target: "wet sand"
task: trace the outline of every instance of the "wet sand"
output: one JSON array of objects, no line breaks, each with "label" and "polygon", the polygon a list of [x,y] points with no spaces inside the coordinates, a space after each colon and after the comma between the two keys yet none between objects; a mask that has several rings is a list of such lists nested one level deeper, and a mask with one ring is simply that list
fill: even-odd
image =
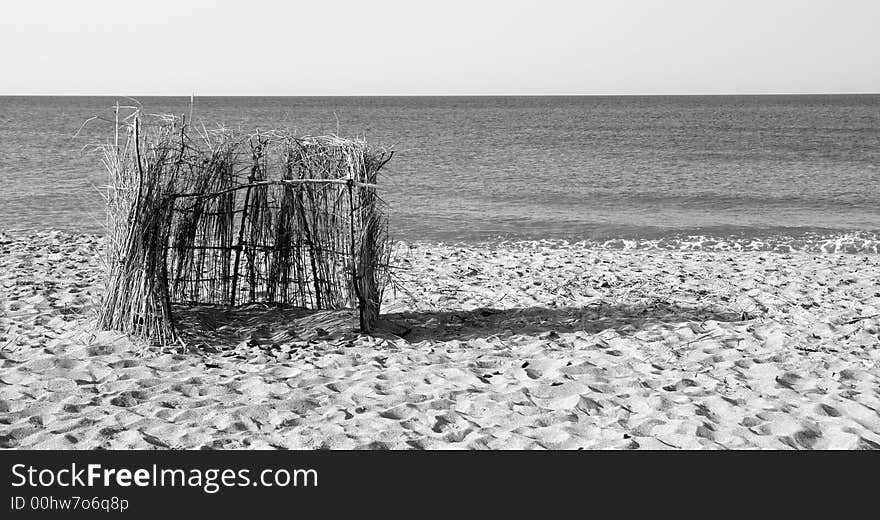
[{"label": "wet sand", "polygon": [[389,289],[383,309],[396,331],[368,336],[355,333],[356,319],[350,311],[312,313],[254,305],[231,311],[210,307],[177,310],[186,328],[187,346],[161,349],[140,344],[116,333],[93,331],[95,301],[101,290],[100,238],[94,236],[51,233],[0,235],[0,446],[7,448],[215,448],[668,449],[879,449],[880,433],[880,255],[636,250],[606,252],[577,244],[520,242],[490,246],[400,245],[396,252],[398,291]]}]

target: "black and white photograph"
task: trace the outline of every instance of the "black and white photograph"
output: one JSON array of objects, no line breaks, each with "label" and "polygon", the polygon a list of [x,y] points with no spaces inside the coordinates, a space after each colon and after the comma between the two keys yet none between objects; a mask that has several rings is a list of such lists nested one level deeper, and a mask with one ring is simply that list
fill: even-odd
[{"label": "black and white photograph", "polygon": [[8,452],[174,450],[492,450],[878,450],[880,437],[880,3],[866,0],[814,1],[401,1],[39,1],[4,3],[0,10],[0,445]]}]

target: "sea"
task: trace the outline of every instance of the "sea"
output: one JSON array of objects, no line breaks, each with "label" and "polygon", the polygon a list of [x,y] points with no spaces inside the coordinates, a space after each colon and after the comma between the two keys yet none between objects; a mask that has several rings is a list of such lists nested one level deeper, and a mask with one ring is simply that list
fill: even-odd
[{"label": "sea", "polygon": [[610,248],[712,249],[877,253],[880,243],[880,95],[777,95],[765,96],[339,97],[0,97],[0,231],[57,230],[102,233],[103,191],[108,176],[93,146],[110,140],[114,105],[140,106],[145,113],[185,114],[200,125],[253,129],[293,128],[298,134],[356,136],[396,150],[381,179],[381,196],[389,205],[392,236],[407,242],[481,243],[511,240],[568,241]]}]

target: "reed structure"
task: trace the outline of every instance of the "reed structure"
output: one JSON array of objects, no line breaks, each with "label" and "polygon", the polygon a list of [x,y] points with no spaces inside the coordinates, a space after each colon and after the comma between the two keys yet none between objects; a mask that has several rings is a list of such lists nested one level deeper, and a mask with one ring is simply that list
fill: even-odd
[{"label": "reed structure", "polygon": [[138,111],[120,122],[118,114],[114,142],[104,148],[104,161],[110,175],[107,197],[106,287],[99,313],[99,328],[119,330],[165,344],[178,339],[173,310],[176,304],[220,304],[230,306],[259,302],[311,309],[358,308],[361,331],[369,333],[379,314],[383,290],[388,278],[389,239],[386,207],[378,195],[377,175],[394,153],[386,149],[372,147],[364,140],[325,136],[296,136],[290,131],[258,132],[242,135],[227,129],[193,129],[184,117],[144,116]]}]

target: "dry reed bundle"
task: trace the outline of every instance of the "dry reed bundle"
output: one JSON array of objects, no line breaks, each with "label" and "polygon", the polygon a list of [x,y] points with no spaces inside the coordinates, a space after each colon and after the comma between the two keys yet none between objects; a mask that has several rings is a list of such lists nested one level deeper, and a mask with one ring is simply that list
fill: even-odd
[{"label": "dry reed bundle", "polygon": [[288,132],[274,131],[240,136],[224,129],[193,134],[183,118],[163,116],[148,121],[137,111],[118,125],[115,145],[106,147],[104,161],[111,175],[107,199],[108,277],[99,320],[101,328],[121,330],[164,343],[176,338],[171,302],[233,305],[258,302],[314,309],[358,307],[362,332],[367,332],[378,317],[383,289],[388,279],[389,237],[384,205],[376,192],[379,172],[394,152],[372,148],[363,140],[342,139],[336,136],[297,137]]}]

